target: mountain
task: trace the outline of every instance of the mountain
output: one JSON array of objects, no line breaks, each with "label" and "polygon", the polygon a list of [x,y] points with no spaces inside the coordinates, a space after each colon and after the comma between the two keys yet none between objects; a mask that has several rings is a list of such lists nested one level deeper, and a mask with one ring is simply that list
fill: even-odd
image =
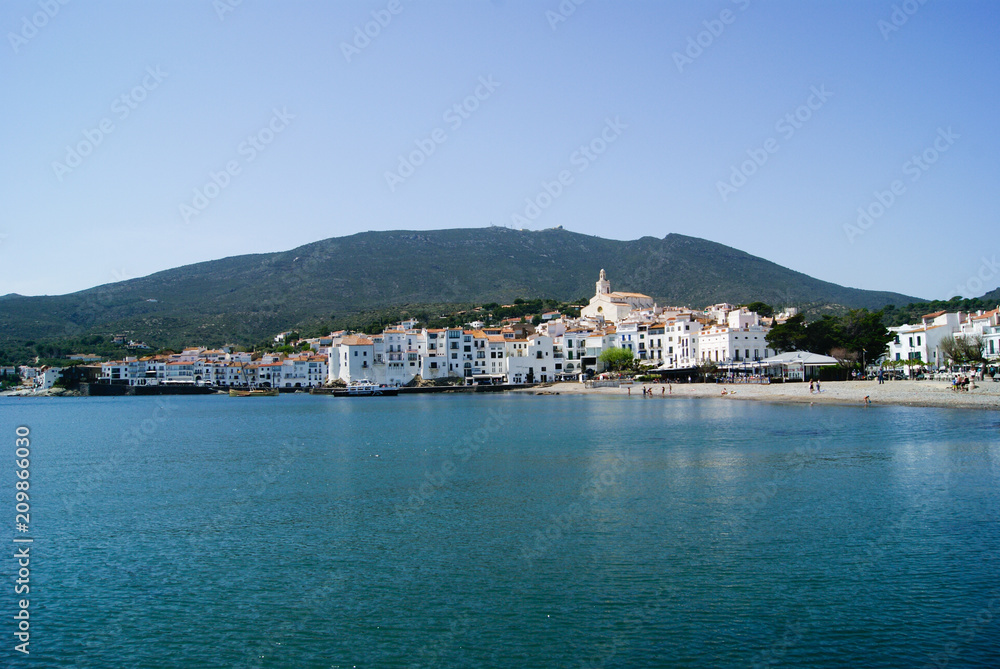
[{"label": "mountain", "polygon": [[512,301],[516,297],[570,300],[592,295],[600,268],[606,269],[613,289],[651,294],[661,305],[702,306],[718,302],[742,303],[759,300],[778,306],[835,305],[876,309],[884,305],[914,303],[918,298],[897,294],[848,288],[819,280],[721,244],[677,234],[622,242],[555,229],[527,231],[491,228],[370,232],[319,241],[285,252],[238,256],[190,265],[61,296],[28,297],[11,294],[0,298],[0,344],[124,331],[159,344],[183,338],[193,342],[252,341],[301,324],[406,304],[462,304]]}]

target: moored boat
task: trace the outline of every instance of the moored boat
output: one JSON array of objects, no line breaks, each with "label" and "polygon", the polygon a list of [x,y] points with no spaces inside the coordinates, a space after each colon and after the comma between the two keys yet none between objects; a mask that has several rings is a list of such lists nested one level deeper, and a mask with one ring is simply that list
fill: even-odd
[{"label": "moored boat", "polygon": [[277,388],[252,388],[244,390],[236,389],[229,389],[229,397],[246,397],[269,396],[277,396],[279,393]]},{"label": "moored boat", "polygon": [[279,392],[278,388],[269,388],[259,387],[252,383],[246,373],[245,366],[241,361],[241,372],[244,378],[246,385],[246,389],[238,389],[230,388],[229,393],[229,397],[249,397],[278,396]]},{"label": "moored boat", "polygon": [[360,380],[351,383],[345,388],[337,388],[333,389],[332,394],[337,397],[368,396],[394,396],[398,395],[398,387],[392,386],[379,385],[366,380]]}]

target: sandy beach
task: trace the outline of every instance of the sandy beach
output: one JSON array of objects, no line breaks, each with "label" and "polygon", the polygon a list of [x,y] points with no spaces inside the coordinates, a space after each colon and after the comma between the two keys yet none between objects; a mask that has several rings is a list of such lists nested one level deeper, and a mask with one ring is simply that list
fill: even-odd
[{"label": "sandy beach", "polygon": [[[674,384],[666,391],[672,395],[661,394],[661,389],[668,387],[660,384],[633,384],[629,395],[629,386],[617,388],[586,388],[582,383],[560,383],[521,392],[556,394],[594,394],[624,396],[643,401],[642,387],[652,388],[654,399],[676,397],[711,397],[734,401],[747,400],[805,403],[822,403],[848,405],[863,405],[866,394],[874,405],[893,405],[1000,410],[1000,383],[986,380],[967,392],[952,390],[950,384],[944,381],[888,381],[881,385],[876,381],[823,382],[819,393],[810,393],[808,383],[797,383],[761,385],[753,384]],[[723,387],[729,392],[722,396]]]}]

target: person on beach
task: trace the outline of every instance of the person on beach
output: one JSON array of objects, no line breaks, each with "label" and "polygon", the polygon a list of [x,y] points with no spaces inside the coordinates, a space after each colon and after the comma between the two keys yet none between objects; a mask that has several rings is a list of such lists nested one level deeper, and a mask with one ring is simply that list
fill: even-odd
[{"label": "person on beach", "polygon": [[630,386],[627,388],[628,394],[629,397],[631,394],[631,388]]},{"label": "person on beach", "polygon": [[865,406],[869,406],[871,405],[871,401],[870,396],[866,395],[864,398],[864,402]]},{"label": "person on beach", "polygon": [[811,394],[814,393],[814,381],[811,380],[809,386],[809,391]]},{"label": "person on beach", "polygon": [[669,394],[673,395],[672,394],[672,383],[668,383]]},{"label": "person on beach", "polygon": [[665,388],[661,386],[661,397],[664,396],[666,388],[665,390]]},{"label": "person on beach", "polygon": [[820,380],[817,379],[816,382],[816,393],[820,393],[821,392],[820,387]]}]

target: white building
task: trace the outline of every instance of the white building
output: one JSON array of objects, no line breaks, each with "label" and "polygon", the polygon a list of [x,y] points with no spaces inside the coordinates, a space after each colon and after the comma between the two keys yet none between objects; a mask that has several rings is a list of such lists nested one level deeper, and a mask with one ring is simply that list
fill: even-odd
[{"label": "white building", "polygon": [[35,390],[46,390],[52,388],[55,383],[61,376],[63,369],[54,367],[43,367],[33,380]]},{"label": "white building", "polygon": [[703,324],[694,318],[693,314],[687,313],[667,320],[664,324],[663,340],[659,345],[662,353],[663,369],[683,369],[695,367],[699,361],[699,345]]},{"label": "white building", "polygon": [[524,383],[552,382],[556,380],[556,376],[563,374],[563,365],[564,359],[561,354],[557,357],[552,338],[545,335],[535,334],[529,336],[527,340],[505,340],[508,382],[517,384]]},{"label": "white building", "polygon": [[[554,339],[554,344],[564,356],[564,362],[563,373],[577,375],[585,371],[586,347],[588,337],[593,334],[593,330],[581,328],[570,328]],[[592,366],[596,364],[596,358],[589,361]]]},{"label": "white building", "polygon": [[725,324],[716,324],[701,330],[697,338],[697,357],[702,362],[728,363],[733,362],[749,362],[763,360],[776,353],[767,347],[766,336],[770,329],[761,324],[759,316],[755,312],[750,312],[744,308],[730,311],[727,316]]},{"label": "white building", "polygon": [[633,310],[655,309],[655,303],[650,296],[638,293],[622,292],[612,292],[604,269],[602,269],[597,282],[595,296],[591,298],[590,303],[581,310],[581,316],[587,318],[602,319],[609,322],[616,323],[628,317]]},{"label": "white building", "polygon": [[349,335],[341,339],[338,348],[337,365],[330,364],[329,374],[331,382],[338,379],[348,383],[354,380],[368,379],[374,381],[371,377],[374,373],[373,367],[375,359],[373,340],[365,336]]},{"label": "white building", "polygon": [[960,331],[964,313],[939,311],[922,316],[921,323],[890,327],[889,331],[894,337],[889,344],[889,360],[895,361],[906,360],[919,360],[924,364],[935,367],[947,364],[941,350],[941,343],[944,339],[953,337]]}]

